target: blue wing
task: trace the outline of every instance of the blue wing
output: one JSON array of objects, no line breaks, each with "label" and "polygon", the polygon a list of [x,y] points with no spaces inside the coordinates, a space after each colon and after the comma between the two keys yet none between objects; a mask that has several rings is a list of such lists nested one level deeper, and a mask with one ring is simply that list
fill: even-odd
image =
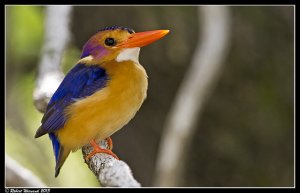
[{"label": "blue wing", "polygon": [[66,115],[64,113],[65,108],[74,103],[76,99],[83,98],[91,95],[95,92],[102,88],[107,84],[108,76],[103,68],[95,65],[89,66],[80,63],[75,66],[66,76],[52,97],[48,105],[45,113],[43,117],[41,122],[42,124],[36,133],[35,138],[39,137],[47,133],[53,132],[63,127],[67,119]]}]

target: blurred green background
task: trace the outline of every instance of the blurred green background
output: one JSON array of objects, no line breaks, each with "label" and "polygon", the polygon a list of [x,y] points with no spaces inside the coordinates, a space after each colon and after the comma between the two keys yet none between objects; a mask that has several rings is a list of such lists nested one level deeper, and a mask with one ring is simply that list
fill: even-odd
[{"label": "blurred green background", "polygon": [[[235,6],[230,8],[232,22],[231,47],[216,87],[206,104],[190,149],[186,172],[183,177],[185,186],[294,186],[294,6]],[[137,31],[160,29],[170,29],[171,33],[158,43],[143,48],[140,55],[140,62],[148,72],[149,78],[148,98],[133,120],[121,130],[112,136],[114,143],[114,152],[132,168],[135,178],[145,186],[152,186],[153,174],[163,125],[181,80],[190,63],[198,38],[198,27],[197,6],[75,6],[72,14],[71,41],[64,55],[62,62],[63,71],[67,72],[76,62],[80,56],[82,46],[98,29],[108,26],[117,25],[130,27]],[[34,107],[32,97],[43,40],[44,28],[45,6],[6,6],[6,113],[5,152],[39,177],[49,186],[83,187],[100,186],[84,162],[80,151],[71,154],[64,165],[58,178],[54,178],[54,159],[51,143],[47,136],[34,140],[35,131],[39,127],[42,116]]]}]

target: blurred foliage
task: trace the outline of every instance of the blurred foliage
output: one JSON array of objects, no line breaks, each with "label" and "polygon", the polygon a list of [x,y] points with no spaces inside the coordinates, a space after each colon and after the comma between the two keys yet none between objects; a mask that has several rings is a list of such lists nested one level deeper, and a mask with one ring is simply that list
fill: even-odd
[{"label": "blurred foliage", "polygon": [[16,6],[14,7],[8,7],[7,12],[7,23],[9,26],[7,29],[7,35],[10,37],[14,37],[9,39],[8,44],[11,49],[9,53],[13,53],[15,58],[14,57],[15,62],[20,62],[24,60],[34,61],[32,60],[38,56],[40,52],[39,50],[41,46],[41,42],[43,33],[43,8],[36,6]]},{"label": "blurred foliage", "polygon": [[[198,131],[194,138],[192,148],[187,150],[190,156],[186,173],[183,177],[186,186],[292,186],[294,173],[294,113],[294,8],[290,6],[254,6],[248,7],[239,6],[231,8],[233,24],[230,53],[226,61],[218,84],[207,103],[198,125]],[[198,25],[197,8],[192,6],[104,6],[74,6],[72,29],[72,41],[62,60],[63,71],[67,72],[76,62],[80,55],[83,44],[99,29],[106,26],[117,25],[132,27],[136,31],[142,31],[158,29],[170,29],[171,33],[161,41],[142,49],[139,59],[149,74],[149,84],[148,97],[141,109],[130,123],[113,136],[115,153],[129,164],[136,178],[145,186],[151,186],[154,168],[163,124],[179,85],[189,64],[197,41]],[[85,164],[80,150],[71,154],[64,165],[58,178],[54,178],[54,159],[51,143],[47,136],[35,140],[33,136],[40,123],[42,116],[33,106],[32,95],[43,38],[44,6],[6,6],[6,123],[5,152],[38,175],[48,186],[71,186],[76,187],[100,186]]]}]

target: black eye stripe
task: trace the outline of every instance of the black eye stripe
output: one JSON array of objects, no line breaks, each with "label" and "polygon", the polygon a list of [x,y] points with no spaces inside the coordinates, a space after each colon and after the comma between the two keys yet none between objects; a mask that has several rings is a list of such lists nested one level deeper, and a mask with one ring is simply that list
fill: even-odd
[{"label": "black eye stripe", "polygon": [[115,46],[117,42],[116,41],[114,38],[106,38],[105,41],[105,45],[110,46]]}]

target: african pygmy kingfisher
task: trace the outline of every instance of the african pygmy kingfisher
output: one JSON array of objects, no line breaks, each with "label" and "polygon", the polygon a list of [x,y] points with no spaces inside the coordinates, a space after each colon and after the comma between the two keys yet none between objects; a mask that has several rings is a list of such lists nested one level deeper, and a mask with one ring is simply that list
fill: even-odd
[{"label": "african pygmy kingfisher", "polygon": [[161,38],[167,34],[170,30],[158,30],[136,33],[130,28],[113,26],[115,27],[107,27],[99,31],[88,40],[84,46],[80,59],[76,65],[69,71],[52,97],[49,102],[45,113],[41,121],[41,125],[37,131],[35,137],[39,137],[48,134],[52,142],[56,162],[55,173],[55,177],[57,177],[62,166],[71,151],[75,151],[80,148],[89,143],[93,146],[94,151],[89,154],[86,159],[88,159],[96,153],[106,153],[118,158],[110,149],[101,149],[97,144],[98,141],[105,139],[110,139],[109,137],[129,122],[140,108],[146,97],[148,84],[146,71],[138,61],[140,48],[149,44]]}]

